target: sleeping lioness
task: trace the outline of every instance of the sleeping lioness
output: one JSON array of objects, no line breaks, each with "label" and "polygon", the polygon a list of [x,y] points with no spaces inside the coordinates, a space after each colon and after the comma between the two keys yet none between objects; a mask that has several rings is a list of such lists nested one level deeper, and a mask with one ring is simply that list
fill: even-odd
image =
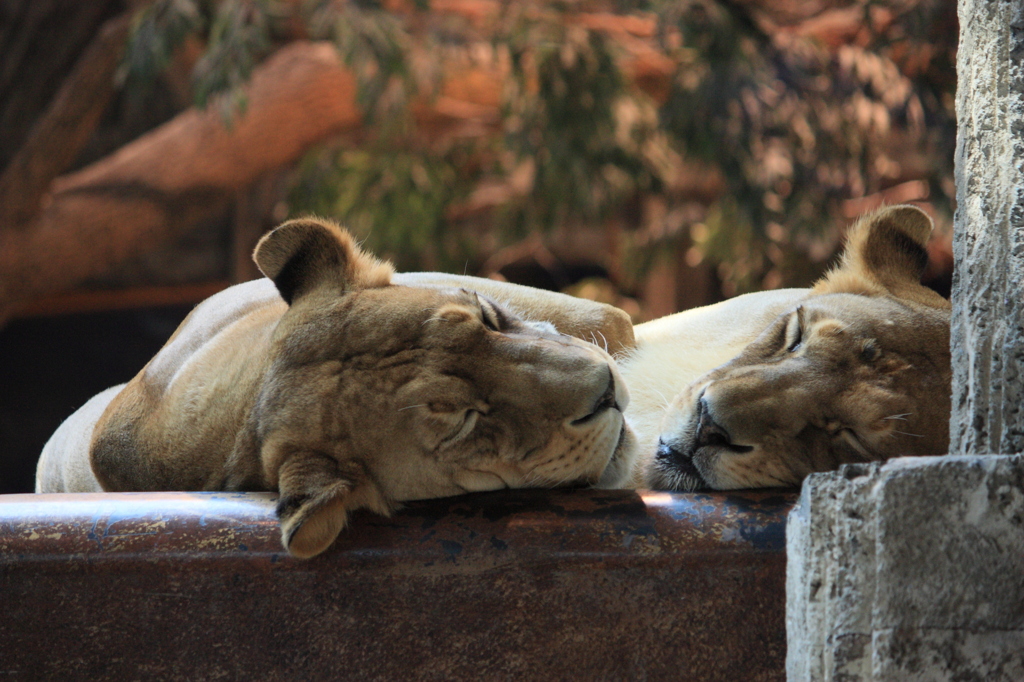
[{"label": "sleeping lioness", "polygon": [[[239,285],[211,297],[195,309],[151,362],[130,383],[102,392],[69,418],[45,445],[37,470],[36,492],[195,490],[266,490],[280,492],[278,508],[285,548],[295,556],[310,557],[326,549],[344,525],[349,511],[364,507],[386,514],[401,501],[502,488],[583,483],[618,488],[629,478],[634,450],[622,413],[628,401],[625,383],[609,354],[596,346],[558,333],[549,323],[530,324],[491,299],[467,289],[394,285],[392,269],[359,251],[347,232],[324,220],[304,219],[286,223],[259,241],[254,257],[268,279]],[[574,320],[613,338],[619,347],[632,343],[628,318],[589,306],[578,312],[571,302],[564,306]],[[565,315],[548,311],[556,321]]]},{"label": "sleeping lioness", "polygon": [[928,258],[924,248],[932,228],[930,217],[914,206],[893,206],[862,218],[850,231],[841,264],[810,289],[793,289],[745,295],[716,305],[684,312],[636,327],[637,349],[619,362],[634,398],[626,415],[637,433],[641,455],[633,483],[653,488],[689,490],[703,488],[726,489],[797,485],[810,472],[835,469],[843,463],[888,459],[895,456],[941,454],[947,450],[950,407],[950,302],[918,283]]}]

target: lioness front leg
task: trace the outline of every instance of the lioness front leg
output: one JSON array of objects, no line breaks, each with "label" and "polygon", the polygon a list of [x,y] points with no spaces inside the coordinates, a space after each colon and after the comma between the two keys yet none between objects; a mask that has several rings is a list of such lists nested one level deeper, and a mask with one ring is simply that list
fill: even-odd
[{"label": "lioness front leg", "polygon": [[[391,508],[376,491],[363,468],[356,462],[341,462],[325,453],[300,449],[288,453],[277,471],[280,496],[277,506],[277,513],[281,522],[283,544],[289,553],[300,558],[308,558],[317,555],[331,544],[345,525],[349,508],[368,507],[379,513],[388,514]],[[280,458],[281,453],[270,453],[269,460]]]}]

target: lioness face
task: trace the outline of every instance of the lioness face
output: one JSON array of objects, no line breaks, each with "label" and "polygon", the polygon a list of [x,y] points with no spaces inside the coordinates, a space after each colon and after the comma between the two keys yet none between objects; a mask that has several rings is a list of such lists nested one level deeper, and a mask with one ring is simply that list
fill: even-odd
[{"label": "lioness face", "polygon": [[849,293],[814,297],[777,319],[737,357],[696,380],[674,399],[664,419],[661,439],[651,473],[656,486],[680,489],[796,486],[808,473],[834,469],[843,463],[886,459],[893,456],[943,453],[948,445],[948,417],[950,410],[948,316],[886,298],[870,298]]},{"label": "lioness face", "polygon": [[810,472],[833,470],[843,463],[886,459],[894,456],[940,454],[947,450],[950,407],[950,309],[948,301],[921,286],[918,279],[927,261],[924,246],[932,229],[930,217],[913,206],[895,206],[864,217],[851,231],[842,263],[814,287],[800,304],[774,320],[736,357],[693,381],[673,399],[663,418],[657,449],[645,473],[651,487],[690,490],[702,488],[725,489],[797,485]]},{"label": "lioness face", "polygon": [[292,444],[315,437],[317,451],[329,451],[338,462],[359,470],[359,478],[385,501],[410,500],[505,488],[560,485],[568,483],[618,485],[629,471],[630,441],[622,415],[629,396],[610,356],[595,346],[527,324],[497,304],[472,292],[388,286],[294,304],[279,326],[276,343],[281,345],[263,412],[281,419],[281,438]]}]

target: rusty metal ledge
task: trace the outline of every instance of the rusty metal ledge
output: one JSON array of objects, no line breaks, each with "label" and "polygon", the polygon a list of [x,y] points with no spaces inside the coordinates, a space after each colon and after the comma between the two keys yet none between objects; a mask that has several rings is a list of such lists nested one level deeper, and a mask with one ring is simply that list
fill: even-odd
[{"label": "rusty metal ledge", "polygon": [[0,680],[73,679],[521,679],[783,680],[785,652],[785,517],[796,498],[789,493],[690,494],[593,490],[589,491],[509,491],[414,503],[390,519],[359,513],[330,550],[309,562],[290,559],[281,548],[272,495],[201,493],[0,496]]}]

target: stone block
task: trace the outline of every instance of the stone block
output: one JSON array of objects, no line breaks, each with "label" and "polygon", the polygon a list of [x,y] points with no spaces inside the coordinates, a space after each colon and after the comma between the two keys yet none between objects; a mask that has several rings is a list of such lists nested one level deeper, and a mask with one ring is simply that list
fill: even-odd
[{"label": "stone block", "polygon": [[895,459],[883,465],[850,465],[837,472],[809,476],[787,525],[787,672],[790,680],[908,680],[912,679],[1019,680],[1024,678],[1024,457],[1016,456],[961,456]]}]

